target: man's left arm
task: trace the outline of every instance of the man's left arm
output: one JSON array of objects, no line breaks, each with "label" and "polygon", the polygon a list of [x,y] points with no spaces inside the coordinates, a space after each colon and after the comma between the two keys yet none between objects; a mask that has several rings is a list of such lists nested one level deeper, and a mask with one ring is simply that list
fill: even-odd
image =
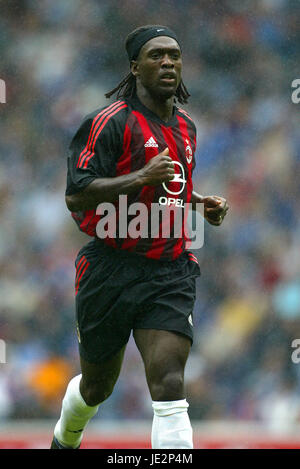
[{"label": "man's left arm", "polygon": [[[191,201],[193,210],[197,210],[197,204],[204,204],[204,218],[211,224],[217,226],[221,225],[229,207],[225,198],[217,196],[203,196],[194,191],[192,192]],[[197,138],[196,137],[196,127],[193,122],[193,129],[195,133],[194,142],[195,142],[194,155],[192,165],[192,174],[194,170],[196,165],[195,155]]]},{"label": "man's left arm", "polygon": [[194,191],[193,190],[191,201],[193,210],[197,210],[197,203],[204,204],[204,216],[207,221],[211,224],[217,226],[221,225],[226,214],[229,208],[228,204],[225,198],[217,196],[203,196]]}]

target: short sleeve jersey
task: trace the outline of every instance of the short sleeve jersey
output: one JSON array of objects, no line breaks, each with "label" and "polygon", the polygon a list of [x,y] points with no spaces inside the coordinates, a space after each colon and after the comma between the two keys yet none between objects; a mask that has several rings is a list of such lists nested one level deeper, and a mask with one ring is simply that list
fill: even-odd
[{"label": "short sleeve jersey", "polygon": [[[119,100],[87,116],[76,133],[70,145],[70,153],[68,159],[68,168],[66,196],[80,192],[96,179],[117,177],[139,170],[167,147],[174,163],[175,175],[172,181],[155,186],[145,186],[126,197],[127,208],[138,202],[147,208],[147,230],[131,236],[129,228],[124,237],[124,227],[122,227],[122,237],[119,229],[120,219],[124,220],[124,206],[120,204],[119,200],[114,202],[116,218],[116,229],[113,235],[110,233],[102,240],[107,244],[117,249],[123,249],[155,259],[174,260],[185,251],[187,238],[184,227],[187,212],[182,208],[191,202],[192,186],[192,173],[195,166],[196,134],[196,127],[190,116],[183,110],[174,106],[172,118],[167,123],[142,104],[138,98]],[[76,222],[80,230],[93,237],[99,237],[97,225],[103,216],[95,209],[72,213],[72,217]],[[161,216],[158,232],[154,234],[150,229],[154,206],[168,208]],[[170,215],[168,221],[169,227],[167,231],[163,231],[166,213]],[[128,210],[127,219],[128,228],[134,217]],[[181,220],[181,230],[179,235],[176,223],[177,219]]]}]

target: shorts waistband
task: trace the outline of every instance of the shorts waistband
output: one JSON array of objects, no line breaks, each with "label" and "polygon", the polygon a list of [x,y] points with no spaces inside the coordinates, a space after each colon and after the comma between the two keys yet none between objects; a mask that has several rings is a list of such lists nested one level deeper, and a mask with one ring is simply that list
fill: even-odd
[{"label": "shorts waistband", "polygon": [[102,240],[94,237],[96,249],[108,256],[118,256],[118,258],[125,260],[129,262],[137,263],[145,265],[155,265],[159,266],[167,265],[171,265],[174,263],[181,262],[185,258],[184,251],[176,260],[158,259],[150,258],[140,254],[123,249],[115,248],[108,245]]}]

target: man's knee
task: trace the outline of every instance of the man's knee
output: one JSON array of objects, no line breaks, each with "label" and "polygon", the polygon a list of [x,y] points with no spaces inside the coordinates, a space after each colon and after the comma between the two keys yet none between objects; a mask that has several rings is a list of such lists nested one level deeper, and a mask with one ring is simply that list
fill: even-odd
[{"label": "man's knee", "polygon": [[178,371],[176,372],[167,372],[163,374],[158,374],[151,379],[149,384],[151,396],[154,401],[168,401],[179,400],[184,397],[184,381],[183,372]]},{"label": "man's knee", "polygon": [[85,402],[88,406],[94,406],[99,404],[103,402],[112,394],[114,387],[115,382],[107,382],[105,383],[97,381],[85,381],[82,379],[80,387],[80,391],[83,398]]}]

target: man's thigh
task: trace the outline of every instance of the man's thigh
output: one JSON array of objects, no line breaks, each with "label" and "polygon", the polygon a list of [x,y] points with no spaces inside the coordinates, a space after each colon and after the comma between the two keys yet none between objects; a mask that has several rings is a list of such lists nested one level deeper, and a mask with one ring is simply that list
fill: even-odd
[{"label": "man's thigh", "polygon": [[80,384],[80,391],[83,398],[88,405],[92,406],[97,405],[107,399],[113,391],[116,382],[119,376],[126,346],[125,345],[122,349],[109,359],[98,363],[99,364],[89,363],[81,357],[81,364],[82,378]]},{"label": "man's thigh", "polygon": [[146,375],[149,386],[154,382],[164,378],[167,374],[171,373],[177,374],[183,377],[185,365],[191,348],[191,342],[190,338],[175,332],[161,330],[143,329],[135,329],[133,332],[135,342],[141,354],[145,367]]},{"label": "man's thigh", "polygon": [[159,365],[162,369],[167,364],[174,363],[174,366],[184,367],[190,351],[191,345],[191,341],[189,337],[171,331],[148,329],[135,329],[133,332],[134,339],[143,359],[144,363],[150,366],[154,363]]},{"label": "man's thigh", "polygon": [[104,388],[106,384],[114,384],[118,378],[121,368],[126,347],[125,345],[121,350],[114,355],[108,359],[98,363],[91,363],[85,360],[81,356],[80,359],[82,377],[85,384],[86,385],[97,383],[101,388],[102,384]]}]

